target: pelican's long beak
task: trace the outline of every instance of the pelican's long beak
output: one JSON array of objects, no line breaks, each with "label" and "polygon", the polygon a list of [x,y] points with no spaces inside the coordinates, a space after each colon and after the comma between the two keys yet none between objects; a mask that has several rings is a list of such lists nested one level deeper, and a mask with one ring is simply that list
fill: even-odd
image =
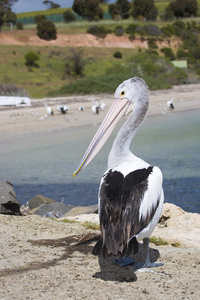
[{"label": "pelican's long beak", "polygon": [[120,99],[115,99],[114,103],[113,104],[109,110],[106,116],[98,130],[90,144],[88,148],[80,162],[77,168],[74,172],[73,175],[74,177],[79,173],[81,169],[85,168],[92,160],[100,150],[103,146],[109,137],[115,127],[119,121],[123,116],[128,114],[132,109],[132,104],[127,98],[124,98]]}]

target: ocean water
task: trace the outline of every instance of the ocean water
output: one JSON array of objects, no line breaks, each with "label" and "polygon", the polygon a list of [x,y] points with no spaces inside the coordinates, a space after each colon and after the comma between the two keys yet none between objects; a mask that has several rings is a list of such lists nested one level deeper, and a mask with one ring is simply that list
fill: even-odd
[{"label": "ocean water", "polygon": [[[38,194],[48,197],[57,201],[73,205],[89,206],[97,203],[99,182],[106,168],[108,154],[115,136],[120,124],[113,133],[96,158],[82,171],[74,178],[73,173],[99,126],[88,126],[77,128],[68,128],[64,130],[59,130],[51,132],[45,132],[17,137],[4,141],[0,146],[0,181],[7,180],[13,183],[17,197],[20,201],[24,205],[29,199]],[[131,145],[131,149],[135,154],[153,165],[157,165],[162,171],[164,179],[163,183],[165,196],[165,202],[174,203],[189,212],[196,212],[200,213],[200,110],[177,113],[175,112],[164,115],[147,117],[145,121],[138,131]]]}]

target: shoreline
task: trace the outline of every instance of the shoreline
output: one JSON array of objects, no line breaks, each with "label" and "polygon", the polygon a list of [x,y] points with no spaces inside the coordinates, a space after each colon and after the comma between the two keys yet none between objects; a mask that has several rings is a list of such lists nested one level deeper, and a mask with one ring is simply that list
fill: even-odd
[{"label": "shoreline", "polygon": [[[20,108],[13,107],[5,108],[0,108],[0,141],[24,134],[28,134],[40,132],[50,131],[88,125],[100,124],[105,116],[114,99],[114,95],[111,94],[95,95],[75,96],[54,98],[36,99],[31,99],[32,106]],[[159,115],[166,115],[172,113],[176,113],[184,111],[190,111],[200,109],[200,97],[199,92],[200,88],[200,84],[192,84],[190,85],[174,86],[172,89],[168,90],[151,91],[150,96],[150,104],[147,118]],[[104,103],[106,105],[104,109],[100,111],[98,115],[93,113],[91,109],[94,101],[98,101],[99,104]],[[65,114],[61,114],[57,109],[59,103],[65,104],[69,107],[69,111]],[[173,97],[174,110],[167,109],[167,102]],[[47,111],[45,105],[51,106],[54,111],[54,115],[52,116],[47,115]],[[84,111],[79,111],[79,107],[84,107]]]}]

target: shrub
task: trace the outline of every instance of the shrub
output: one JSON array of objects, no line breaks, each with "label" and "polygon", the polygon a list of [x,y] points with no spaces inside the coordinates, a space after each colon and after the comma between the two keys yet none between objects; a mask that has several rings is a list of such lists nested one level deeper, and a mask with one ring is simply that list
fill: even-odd
[{"label": "shrub", "polygon": [[195,60],[192,54],[193,53],[191,53],[187,51],[185,51],[181,49],[180,48],[177,52],[177,55],[176,55],[178,59],[187,59],[188,62],[192,64],[196,61]]},{"label": "shrub", "polygon": [[191,50],[190,50],[192,54],[195,59],[200,60],[200,48],[198,47],[193,47],[195,48],[191,48]]},{"label": "shrub", "polygon": [[158,47],[156,43],[156,40],[153,38],[149,38],[148,41],[148,47],[152,49],[157,49]]},{"label": "shrub", "polygon": [[107,33],[106,29],[102,26],[92,25],[94,26],[92,26],[87,29],[87,33],[88,33],[100,38],[105,38],[107,34]]},{"label": "shrub", "polygon": [[66,23],[68,23],[72,22],[76,20],[75,16],[71,10],[66,10],[63,14],[63,18]]},{"label": "shrub", "polygon": [[24,59],[25,57],[26,62],[24,63],[28,66],[31,66],[38,67],[37,63],[36,65],[36,60],[37,62],[40,58],[38,54],[32,51],[31,51],[27,53],[26,52]]},{"label": "shrub", "polygon": [[17,29],[19,30],[23,30],[23,23],[21,22],[17,22],[16,25]]},{"label": "shrub", "polygon": [[83,74],[83,70],[85,63],[84,59],[83,58],[83,54],[84,54],[82,50],[79,50],[75,48],[71,48],[73,49],[70,49],[70,54],[67,58],[67,61],[65,65],[65,73],[69,74],[70,75],[75,75],[82,76]]},{"label": "shrub", "polygon": [[143,27],[145,31],[148,35],[157,36],[159,36],[161,34],[161,30],[155,25],[151,24],[147,25],[143,25],[145,26]]},{"label": "shrub", "polygon": [[185,23],[183,21],[179,20],[178,20],[173,23],[174,31],[175,35],[180,36],[181,36],[182,29],[183,31],[185,28]]},{"label": "shrub", "polygon": [[43,20],[37,24],[37,34],[41,39],[48,40],[55,40],[57,37],[57,33],[56,28],[53,22],[49,20]]},{"label": "shrub", "polygon": [[164,53],[165,57],[169,58],[170,60],[174,60],[175,58],[175,56],[171,48],[165,47],[167,48],[162,48],[161,51],[162,52]]},{"label": "shrub", "polygon": [[140,25],[139,24],[136,28],[136,33],[137,33],[142,36],[145,35],[145,31],[143,27]]},{"label": "shrub", "polygon": [[121,59],[122,57],[122,53],[119,51],[117,51],[112,55],[116,58]]},{"label": "shrub", "polygon": [[144,52],[151,55],[154,55],[159,56],[158,52],[154,50],[150,49],[148,49]]},{"label": "shrub", "polygon": [[168,36],[169,37],[173,35],[174,35],[175,32],[174,27],[174,26],[170,24],[167,24],[167,25],[161,28],[161,32],[165,34],[164,35]]},{"label": "shrub", "polygon": [[136,24],[131,24],[126,28],[125,32],[128,34],[135,35],[136,29],[138,25]]},{"label": "shrub", "polygon": [[117,27],[116,27],[115,31],[115,35],[119,36],[123,36],[124,35],[124,31],[123,27],[119,26]]}]

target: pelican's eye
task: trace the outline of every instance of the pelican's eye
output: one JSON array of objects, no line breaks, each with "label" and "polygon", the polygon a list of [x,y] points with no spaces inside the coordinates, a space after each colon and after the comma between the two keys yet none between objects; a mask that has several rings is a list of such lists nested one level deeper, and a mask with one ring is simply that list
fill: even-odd
[{"label": "pelican's eye", "polygon": [[120,97],[124,97],[125,95],[125,91],[121,91],[120,96]]}]

